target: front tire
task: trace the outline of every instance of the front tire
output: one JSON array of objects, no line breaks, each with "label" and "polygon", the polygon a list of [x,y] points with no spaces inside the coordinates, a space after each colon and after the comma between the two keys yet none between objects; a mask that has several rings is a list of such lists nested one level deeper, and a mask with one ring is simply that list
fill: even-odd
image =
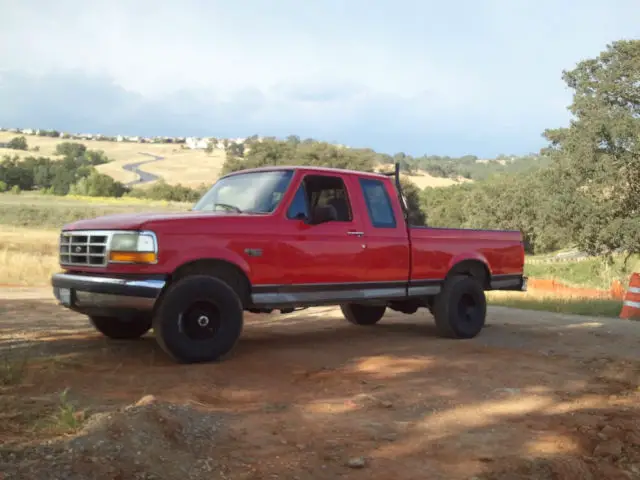
[{"label": "front tire", "polygon": [[89,319],[93,327],[108,338],[120,340],[125,339],[136,339],[141,337],[151,329],[152,325],[151,316],[149,315],[140,314],[131,318],[124,318],[108,316],[90,316]]},{"label": "front tire", "polygon": [[345,318],[352,324],[364,326],[370,326],[378,323],[384,315],[386,311],[386,306],[365,305],[349,303],[351,304],[347,304],[341,305],[341,310]]},{"label": "front tire", "polygon": [[180,279],[168,289],[164,295],[153,319],[153,327],[157,341],[163,350],[178,362],[185,363],[205,362],[218,360],[232,350],[240,336],[243,328],[243,306],[237,293],[224,281],[208,275],[190,275]]},{"label": "front tire", "polygon": [[483,286],[472,276],[454,276],[446,281],[442,291],[436,298],[433,310],[437,329],[441,336],[449,338],[467,339],[475,337],[484,327],[486,319],[486,298]]}]

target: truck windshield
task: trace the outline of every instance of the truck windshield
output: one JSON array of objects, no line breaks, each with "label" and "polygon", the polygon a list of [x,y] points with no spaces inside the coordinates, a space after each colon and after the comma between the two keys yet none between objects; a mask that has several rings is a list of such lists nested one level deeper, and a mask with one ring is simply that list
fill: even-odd
[{"label": "truck windshield", "polygon": [[198,211],[225,211],[241,213],[269,213],[275,210],[287,189],[293,175],[293,170],[278,170],[276,171],[250,172],[237,174],[220,179],[212,187],[196,204],[192,209]]}]

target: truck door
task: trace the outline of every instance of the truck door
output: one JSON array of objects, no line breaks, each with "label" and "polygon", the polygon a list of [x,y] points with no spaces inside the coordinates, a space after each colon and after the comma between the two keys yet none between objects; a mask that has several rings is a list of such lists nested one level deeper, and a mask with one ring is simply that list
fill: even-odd
[{"label": "truck door", "polygon": [[[337,174],[307,172],[303,174],[293,198],[287,208],[279,237],[279,256],[284,282],[320,296],[343,289],[354,288],[353,284],[362,282],[367,277],[366,265],[362,260],[362,253],[366,249],[363,245],[363,232],[362,219],[355,212],[352,199],[357,192],[357,186],[351,183],[350,175],[345,177]],[[302,219],[311,217],[311,212],[317,206],[330,206],[335,209],[336,219],[328,222],[315,225],[308,224]]]}]

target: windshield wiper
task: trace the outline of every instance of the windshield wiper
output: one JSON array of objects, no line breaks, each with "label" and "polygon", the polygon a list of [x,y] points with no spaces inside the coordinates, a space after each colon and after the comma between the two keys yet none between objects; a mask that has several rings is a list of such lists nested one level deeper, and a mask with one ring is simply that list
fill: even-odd
[{"label": "windshield wiper", "polygon": [[227,204],[223,203],[216,203],[214,204],[214,208],[217,206],[221,206],[221,207],[233,210],[238,213],[243,213],[241,209],[234,205]]}]

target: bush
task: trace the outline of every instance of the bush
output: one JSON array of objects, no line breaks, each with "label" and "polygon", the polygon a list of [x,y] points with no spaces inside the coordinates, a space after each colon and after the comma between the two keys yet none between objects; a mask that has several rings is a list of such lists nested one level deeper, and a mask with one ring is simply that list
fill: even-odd
[{"label": "bush", "polygon": [[92,171],[89,176],[81,179],[69,189],[69,193],[74,195],[98,197],[121,197],[130,190],[120,182],[116,181],[111,177],[107,175]]},{"label": "bush", "polygon": [[174,185],[168,185],[165,181],[161,180],[148,187],[144,188],[136,188],[131,191],[129,195],[136,198],[144,198],[154,200],[159,200],[194,203],[205,193],[206,189],[204,185],[197,189],[193,189],[180,184]]},{"label": "bush", "polygon": [[6,156],[0,164],[0,181],[5,182],[9,188],[16,185],[22,190],[45,189],[56,195],[66,195],[70,190],[71,186],[76,184],[81,180],[94,175],[89,186],[79,188],[88,188],[93,191],[112,192],[112,196],[121,196],[127,191],[123,185],[106,176],[99,177],[93,165],[98,165],[109,161],[104,152],[88,150],[83,144],[68,142],[58,145],[56,151],[65,155],[63,159],[56,161],[46,157],[27,157],[22,160],[17,156],[12,157]]},{"label": "bush", "polygon": [[8,142],[7,146],[11,149],[27,151],[28,149],[28,144],[26,139],[23,135],[19,137],[15,137]]},{"label": "bush", "polygon": [[88,148],[84,144],[75,142],[62,142],[56,146],[55,154],[63,156],[67,158],[71,158],[73,159],[83,157]]}]

